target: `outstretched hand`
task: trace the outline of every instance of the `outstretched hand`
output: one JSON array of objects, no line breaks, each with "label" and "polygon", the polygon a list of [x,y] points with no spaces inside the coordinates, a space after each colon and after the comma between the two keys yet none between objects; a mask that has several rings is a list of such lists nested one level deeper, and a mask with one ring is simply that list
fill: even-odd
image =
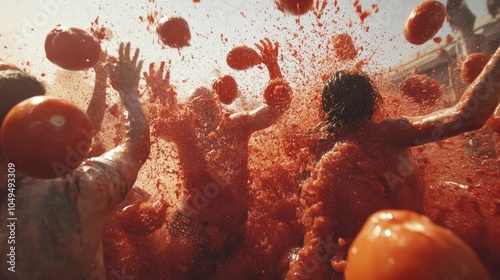
[{"label": "outstretched hand", "polygon": [[149,65],[149,73],[145,72],[143,73],[146,83],[151,90],[151,97],[152,101],[154,101],[163,98],[163,99],[168,98],[166,99],[174,98],[176,94],[174,88],[170,84],[170,71],[165,69],[165,63],[166,62],[162,61],[157,69],[154,62]]},{"label": "outstretched hand", "polygon": [[[165,63],[163,60],[158,68],[159,69],[155,69],[155,63],[150,63],[149,68],[149,74],[148,72],[144,72],[144,77],[146,82],[148,86],[153,87],[161,86],[165,86],[165,87],[170,85],[170,74],[169,70],[165,70]],[[165,77],[162,76],[165,71]]]},{"label": "outstretched hand", "polygon": [[274,42],[274,45],[268,38],[264,38],[266,39],[260,40],[260,44],[255,44],[256,48],[259,49],[261,57],[262,62],[267,66],[271,66],[275,64],[277,64],[278,54],[279,45],[278,42]]},{"label": "outstretched hand", "polygon": [[268,38],[264,38],[266,39],[260,40],[260,44],[255,44],[256,48],[259,49],[262,63],[265,64],[268,69],[271,81],[278,78],[283,78],[280,68],[278,64],[278,54],[279,46],[278,42],[274,42],[274,45]]},{"label": "outstretched hand", "polygon": [[118,59],[116,63],[110,63],[109,71],[111,83],[112,87],[117,91],[121,92],[132,89],[137,89],[139,83],[141,70],[143,61],[138,61],[139,51],[138,47],[136,50],[133,57],[131,59],[130,52],[131,47],[129,42],[125,46],[121,42],[119,49],[119,55]]}]

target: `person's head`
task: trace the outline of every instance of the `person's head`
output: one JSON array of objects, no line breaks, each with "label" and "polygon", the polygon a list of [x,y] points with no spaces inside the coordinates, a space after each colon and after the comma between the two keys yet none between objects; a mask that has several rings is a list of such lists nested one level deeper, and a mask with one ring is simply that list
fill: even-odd
[{"label": "person's head", "polygon": [[0,71],[0,124],[2,123],[5,117],[12,107],[13,107],[20,102],[31,97],[45,94],[45,90],[41,83],[34,77],[22,71],[10,70]]},{"label": "person's head", "polygon": [[361,73],[345,71],[338,71],[331,76],[326,83],[323,89],[322,96],[322,106],[324,114],[324,121],[327,126],[328,131],[331,132],[345,125],[348,125],[361,120],[370,120],[378,106],[377,102],[383,100],[371,79],[366,75]]},{"label": "person's head", "polygon": [[195,90],[188,99],[188,106],[191,111],[200,116],[205,120],[209,120],[215,118],[221,114],[221,106],[214,93],[214,92],[205,87],[200,87]]}]

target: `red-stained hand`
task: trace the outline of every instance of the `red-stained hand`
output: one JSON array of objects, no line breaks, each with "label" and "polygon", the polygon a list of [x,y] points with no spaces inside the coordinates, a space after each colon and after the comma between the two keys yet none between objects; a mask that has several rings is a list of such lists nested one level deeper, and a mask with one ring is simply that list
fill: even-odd
[{"label": "red-stained hand", "polygon": [[280,67],[279,68],[278,61],[279,46],[278,42],[274,42],[274,45],[268,38],[264,38],[266,39],[260,40],[260,44],[255,44],[256,48],[260,50],[262,63],[265,64],[269,71],[270,79],[273,80],[279,78],[283,78]]},{"label": "red-stained hand", "polygon": [[[174,87],[170,83],[170,74],[169,70],[165,69],[165,63],[166,62],[162,61],[157,69],[154,62],[149,65],[149,73],[145,72],[143,73],[146,83],[151,90],[151,101],[162,100],[167,100],[171,101],[176,98],[176,93]],[[168,104],[172,104],[169,101]]]},{"label": "red-stained hand", "polygon": [[136,49],[133,57],[131,59],[130,52],[130,42],[125,45],[121,42],[119,49],[119,57],[117,63],[110,63],[109,70],[110,78],[112,87],[117,91],[121,92],[132,89],[136,90],[140,79],[140,72],[142,67],[143,61],[138,61],[139,49]]},{"label": "red-stained hand", "polygon": [[263,63],[268,67],[272,65],[277,64],[278,52],[279,46],[278,42],[272,43],[268,38],[264,38],[266,39],[260,40],[260,44],[255,44],[256,48],[260,51],[261,58]]}]

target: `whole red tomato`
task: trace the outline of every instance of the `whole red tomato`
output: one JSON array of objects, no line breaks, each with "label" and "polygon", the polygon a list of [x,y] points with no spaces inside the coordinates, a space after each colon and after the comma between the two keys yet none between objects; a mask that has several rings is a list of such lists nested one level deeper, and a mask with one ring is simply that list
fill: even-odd
[{"label": "whole red tomato", "polygon": [[274,0],[275,3],[278,9],[283,12],[289,13],[293,15],[301,15],[307,13],[311,8],[314,2],[314,0]]},{"label": "whole red tomato", "polygon": [[492,56],[485,53],[473,53],[468,56],[465,62],[463,62],[461,69],[461,77],[466,83],[471,84],[479,75]]},{"label": "whole red tomato", "polygon": [[213,89],[218,96],[220,101],[225,104],[229,104],[232,103],[237,96],[238,92],[238,88],[237,84],[235,80],[232,76],[228,75],[225,75],[215,80],[212,86]]},{"label": "whole red tomato", "polygon": [[483,280],[489,279],[488,273],[473,250],[465,243],[449,230],[435,224],[427,217],[410,211],[402,210],[383,210],[370,216],[357,236],[349,249],[345,274],[345,280],[398,280],[447,279],[464,280],[468,279]]},{"label": "whole red tomato", "polygon": [[424,43],[433,38],[441,28],[447,15],[445,6],[441,3],[437,1],[425,1],[415,7],[408,17],[403,30],[404,31],[404,35],[408,42],[419,45]]},{"label": "whole red tomato", "polygon": [[189,26],[186,20],[180,17],[164,17],[160,22],[157,27],[157,32],[162,42],[168,46],[174,48],[180,48],[185,47],[190,45],[191,35]]},{"label": "whole red tomato", "polygon": [[11,109],[3,121],[0,134],[1,146],[4,155],[7,161],[15,164],[17,170],[31,177],[46,179],[58,177],[70,172],[80,165],[83,160],[88,156],[92,141],[92,124],[87,114],[74,105],[59,98],[48,96],[35,96],[19,103]]},{"label": "whole red tomato", "polygon": [[230,50],[226,57],[226,62],[228,66],[236,70],[245,70],[254,66],[255,66],[261,62],[261,58],[259,54],[253,49],[249,47],[245,46],[236,46]]},{"label": "whole red tomato", "polygon": [[98,62],[101,51],[101,47],[99,41],[89,33],[83,30],[76,28],[59,26],[53,29],[46,37],[45,44],[46,57],[53,63],[64,69],[75,71],[83,70],[94,66]]}]

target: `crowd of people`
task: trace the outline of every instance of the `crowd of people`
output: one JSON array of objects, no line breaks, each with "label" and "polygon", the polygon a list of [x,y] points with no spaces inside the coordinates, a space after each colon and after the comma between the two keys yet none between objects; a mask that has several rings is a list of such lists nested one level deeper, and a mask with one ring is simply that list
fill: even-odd
[{"label": "crowd of people", "polygon": [[[151,64],[144,77],[150,91],[148,103],[149,121],[138,94],[143,62],[139,60],[139,48],[133,52],[130,44],[120,44],[117,59],[110,63],[106,54],[95,67],[96,77],[94,92],[87,111],[94,124],[97,136],[105,113],[106,80],[119,94],[122,105],[123,137],[112,150],[102,152],[96,144],[92,155],[70,174],[54,179],[42,180],[17,174],[16,185],[17,215],[22,217],[16,226],[16,273],[10,273],[4,260],[0,266],[2,279],[106,279],[102,237],[114,212],[121,211],[128,196],[138,194],[147,202],[150,196],[135,186],[137,176],[150,153],[150,130],[158,137],[175,144],[182,173],[182,187],[178,195],[179,204],[162,207],[161,211],[171,208],[174,214],[165,222],[172,237],[191,236],[196,244],[176,244],[190,248],[192,257],[182,269],[186,279],[205,279],[221,273],[216,261],[238,255],[236,248],[244,243],[249,209],[252,202],[249,183],[249,142],[254,132],[271,127],[290,109],[293,93],[278,65],[279,45],[265,38],[258,44],[261,60],[269,72],[269,80],[265,90],[284,97],[280,102],[265,104],[250,111],[225,113],[213,90],[206,87],[197,88],[184,103],[178,103],[175,88],[169,81],[170,74],[163,62]],[[332,74],[325,84],[321,96],[323,121],[317,126],[322,136],[315,145],[314,166],[309,176],[299,187],[299,206],[296,217],[303,231],[301,241],[291,257],[285,261],[282,273],[285,279],[333,279],[343,272],[342,265],[332,267],[332,263],[343,264],[349,244],[359,231],[364,221],[374,212],[384,209],[406,209],[424,214],[422,178],[415,168],[409,148],[445,139],[481,128],[496,109],[500,100],[500,47],[476,81],[467,87],[455,105],[423,116],[389,118],[378,122],[372,118],[383,98],[372,80],[364,73],[342,70]],[[31,95],[45,95],[44,88],[33,79],[34,86],[30,86]],[[8,233],[1,231],[0,246],[2,252],[8,252]],[[4,222],[7,218],[6,196],[2,195],[0,217]],[[0,156],[2,182],[6,182],[7,162]],[[0,84],[1,102],[16,91],[4,91]],[[15,70],[0,71],[5,76]],[[4,114],[11,108],[2,108]]]}]

